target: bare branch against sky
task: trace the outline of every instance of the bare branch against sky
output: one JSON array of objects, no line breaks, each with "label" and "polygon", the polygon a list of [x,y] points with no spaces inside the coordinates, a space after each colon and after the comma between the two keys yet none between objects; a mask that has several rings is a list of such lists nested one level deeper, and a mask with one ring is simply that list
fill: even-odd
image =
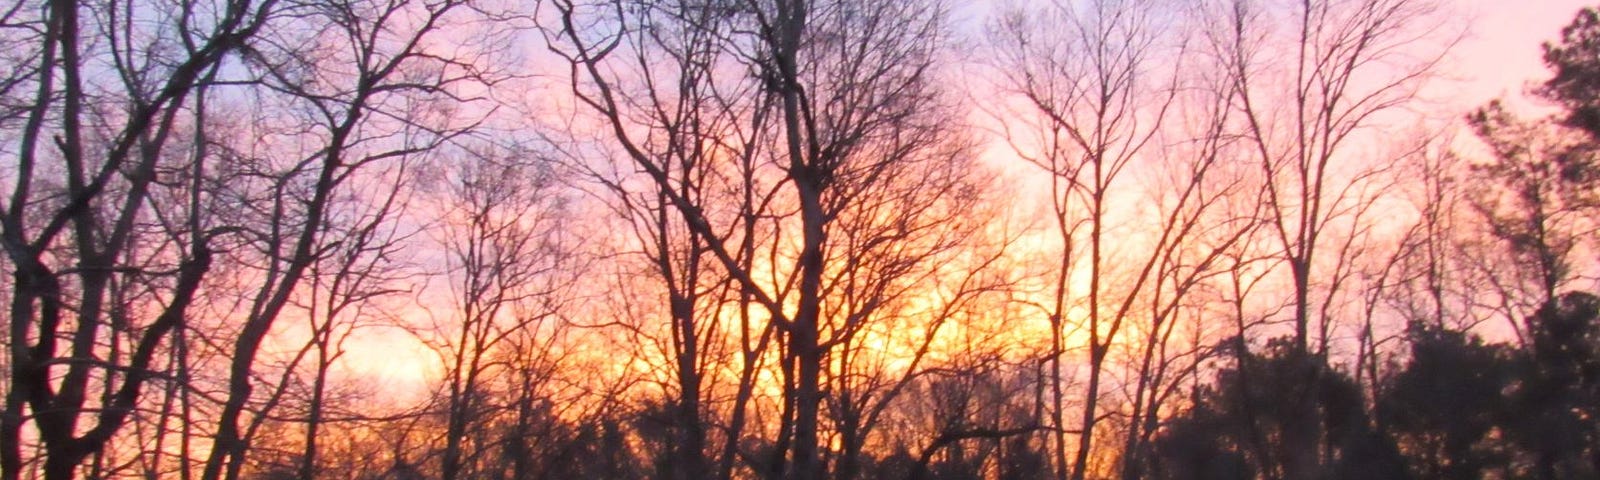
[{"label": "bare branch against sky", "polygon": [[0,383],[0,480],[173,479],[1199,479],[1600,478],[1600,11],[1584,1],[1364,0],[208,0],[6,0],[0,9],[0,204],[0,301],[7,305]]}]

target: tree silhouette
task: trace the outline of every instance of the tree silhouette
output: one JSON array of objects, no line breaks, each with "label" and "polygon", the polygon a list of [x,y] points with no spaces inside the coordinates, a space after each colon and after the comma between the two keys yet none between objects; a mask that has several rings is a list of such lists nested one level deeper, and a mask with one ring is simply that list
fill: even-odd
[{"label": "tree silhouette", "polygon": [[[1326,359],[1302,351],[1288,337],[1271,340],[1263,353],[1246,352],[1236,353],[1236,365],[1217,374],[1215,385],[1197,390],[1194,408],[1174,420],[1155,443],[1155,466],[1151,470],[1159,478],[1368,478],[1373,479],[1406,478],[1402,459],[1392,444],[1372,429],[1360,389],[1348,376],[1327,366]],[[1308,443],[1315,445],[1314,465],[1293,465],[1302,453],[1296,449]],[[1303,425],[1305,404],[1313,407],[1315,426]],[[1321,432],[1320,438],[1303,438]]]},{"label": "tree silhouette", "polygon": [[1600,474],[1600,424],[1596,417],[1600,410],[1600,334],[1595,321],[1600,318],[1600,298],[1588,293],[1572,292],[1547,305],[1527,320],[1532,342],[1522,353],[1520,377],[1508,403],[1515,413],[1506,426],[1515,442],[1522,446],[1530,457],[1533,479],[1592,478]]},{"label": "tree silhouette", "polygon": [[[1600,296],[1589,292],[1600,266],[1600,7],[1581,10],[1542,53],[1552,76],[1527,92],[1561,111],[1536,118],[1495,102],[1460,117],[1485,148],[1465,152],[1431,124],[1390,139],[1439,62],[1440,0],[1055,0],[1005,12],[990,23],[992,63],[961,62],[964,2],[949,0],[210,0],[10,0],[0,17],[0,157],[0,301],[9,307],[0,340],[0,480],[36,479],[805,479],[1600,479]],[[994,132],[966,121],[976,110],[989,114]],[[969,66],[994,81],[965,84]]]},{"label": "tree silhouette", "polygon": [[1555,102],[1565,110],[1563,121],[1566,125],[1580,129],[1600,139],[1600,55],[1600,12],[1591,7],[1579,10],[1572,22],[1561,30],[1561,39],[1555,43],[1547,43],[1543,46],[1545,63],[1555,75],[1534,92],[1540,96]]},{"label": "tree silhouette", "polygon": [[1417,324],[1410,331],[1410,359],[1406,366],[1387,382],[1375,404],[1379,428],[1391,435],[1406,455],[1411,473],[1421,478],[1458,479],[1480,479],[1494,472],[1507,476],[1509,459],[1503,443],[1492,434],[1510,414],[1502,392],[1513,383],[1512,352],[1501,344],[1488,344],[1471,334],[1435,326]]}]

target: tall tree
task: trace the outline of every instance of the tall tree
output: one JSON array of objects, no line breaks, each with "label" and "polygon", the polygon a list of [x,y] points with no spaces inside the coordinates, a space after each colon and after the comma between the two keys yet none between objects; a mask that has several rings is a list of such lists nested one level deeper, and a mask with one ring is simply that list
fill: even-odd
[{"label": "tall tree", "polygon": [[[1365,218],[1382,190],[1376,182],[1387,163],[1357,157],[1356,142],[1384,140],[1362,132],[1381,117],[1409,104],[1444,54],[1432,48],[1420,54],[1405,54],[1407,45],[1437,45],[1433,3],[1418,0],[1302,1],[1284,5],[1239,1],[1222,2],[1208,40],[1211,50],[1225,64],[1243,139],[1251,145],[1250,160],[1259,166],[1271,254],[1283,264],[1292,295],[1287,304],[1293,330],[1290,345],[1296,362],[1328,355],[1341,293],[1357,271],[1353,246],[1371,219]],[[1290,478],[1310,477],[1324,462],[1320,458],[1332,440],[1324,422],[1317,421],[1322,388],[1333,383],[1311,379],[1296,397],[1286,399],[1305,421],[1290,422],[1277,440],[1291,457],[1283,461],[1281,475]],[[1326,368],[1309,368],[1303,372],[1314,376],[1328,373]],[[1241,365],[1241,375],[1251,371]]]},{"label": "tall tree", "polygon": [[[491,379],[501,375],[528,375],[532,371],[512,372],[514,366],[533,368],[541,343],[526,340],[555,335],[560,323],[554,321],[577,262],[561,228],[565,201],[549,163],[526,151],[501,151],[488,146],[462,150],[459,157],[449,158],[445,176],[436,180],[441,194],[436,206],[441,214],[439,243],[445,254],[453,308],[438,326],[440,359],[443,367],[444,444],[441,452],[440,477],[445,479],[470,478],[485,474],[476,467],[487,460],[488,446],[474,441],[505,406],[491,391]],[[525,342],[523,353],[511,350],[517,341]]]},{"label": "tall tree", "polygon": [[[0,237],[13,273],[6,345],[9,355],[5,408],[0,418],[0,478],[15,479],[23,475],[25,438],[39,438],[45,479],[73,479],[81,462],[101,451],[129,420],[153,374],[152,362],[174,331],[185,327],[189,309],[214,260],[212,240],[228,227],[201,223],[203,154],[184,167],[172,164],[183,120],[196,101],[195,92],[225,61],[247,47],[276,11],[276,2],[229,1],[203,11],[190,4],[125,5],[123,9],[92,10],[79,2],[56,1],[36,10],[19,1],[6,9],[5,24],[43,33],[21,39],[34,45],[21,56],[6,55],[8,75],[3,88],[8,99],[21,99],[22,90],[36,93],[7,112],[6,128],[18,138],[12,191],[4,206]],[[170,188],[156,177],[174,170],[194,172],[194,182],[175,189],[193,188],[176,204],[158,206],[188,213],[167,243],[160,232],[147,229],[156,191]],[[90,403],[95,384],[107,389],[99,404]],[[105,82],[91,80],[104,67],[115,79]],[[157,253],[152,259],[134,256],[146,247]],[[129,290],[134,285],[148,285],[148,291]]]},{"label": "tall tree", "polygon": [[325,423],[343,412],[355,411],[359,405],[344,405],[334,399],[334,369],[345,355],[347,342],[359,336],[361,329],[376,326],[385,298],[409,290],[408,273],[399,257],[412,233],[396,225],[395,219],[409,206],[411,186],[414,180],[409,162],[403,160],[373,177],[358,180],[362,185],[330,206],[328,228],[332,235],[343,240],[333,246],[332,251],[309,268],[306,299],[294,303],[304,310],[306,344],[304,348],[310,356],[309,390],[303,403],[304,430],[298,475],[302,479],[314,479],[322,470],[318,463],[322,451],[319,440],[327,432]]},{"label": "tall tree", "polygon": [[1555,301],[1574,276],[1574,252],[1595,228],[1590,218],[1594,210],[1590,185],[1572,169],[1585,155],[1566,130],[1551,122],[1518,120],[1497,101],[1468,116],[1468,123],[1487,147],[1492,159],[1474,166],[1476,194],[1472,204],[1481,217],[1489,233],[1512,258],[1509,278],[1495,279],[1496,285],[1504,285],[1498,292],[1524,308],[1506,312],[1514,316],[1525,316]]},{"label": "tall tree", "polygon": [[[735,28],[726,5],[699,1],[645,2],[621,1],[596,5],[614,11],[623,32],[616,38],[623,50],[612,54],[629,60],[611,67],[621,69],[614,81],[628,81],[622,88],[639,88],[654,107],[637,111],[638,123],[650,128],[636,148],[659,167],[664,183],[637,173],[633,158],[621,158],[620,165],[581,156],[572,161],[604,190],[600,195],[632,235],[621,241],[623,252],[636,253],[641,265],[628,264],[621,275],[631,280],[617,288],[646,291],[628,313],[630,334],[639,344],[658,345],[659,351],[634,352],[646,356],[658,355],[670,362],[665,401],[671,404],[670,440],[659,462],[665,478],[708,478],[715,460],[717,478],[731,478],[757,372],[763,363],[773,325],[751,318],[751,302],[748,287],[733,281],[724,266],[714,258],[712,248],[722,248],[744,272],[757,262],[757,251],[769,249],[775,172],[761,164],[759,138],[767,124],[756,86],[733,72],[744,68],[724,40]],[[735,400],[725,413],[709,408],[719,370],[731,367],[721,361],[733,331],[739,334]],[[698,213],[726,227],[697,231],[694,216],[674,207],[674,198],[703,209]],[[714,437],[707,427],[726,417],[720,454],[707,449]],[[665,330],[646,323],[655,318],[665,319]],[[730,325],[730,309],[736,309],[738,320]],[[642,269],[650,282],[638,281]]]},{"label": "tall tree", "polygon": [[[1057,2],[1039,11],[1015,11],[998,26],[995,40],[1002,60],[999,76],[1020,105],[1005,118],[1009,141],[1021,157],[1051,175],[1049,189],[1052,225],[1061,249],[1052,262],[1052,292],[1045,297],[1052,330],[1051,376],[1058,478],[1085,479],[1101,457],[1094,450],[1116,442],[1096,437],[1097,426],[1110,410],[1130,416],[1120,468],[1125,475],[1138,477],[1137,451],[1158,424],[1160,398],[1169,398],[1180,375],[1167,376],[1170,358],[1159,358],[1176,330],[1179,308],[1196,302],[1194,294],[1211,277],[1230,270],[1234,251],[1257,228],[1256,211],[1228,209],[1245,192],[1246,178],[1228,169],[1225,160],[1238,149],[1228,131],[1234,92],[1188,78],[1214,65],[1185,61],[1188,25],[1183,17],[1166,14],[1163,2]],[[1070,407],[1060,385],[1066,377],[1080,372],[1087,377],[1075,423],[1068,423],[1064,411]],[[1064,371],[1068,332],[1082,331],[1088,356],[1082,367]],[[1128,401],[1109,397],[1117,390],[1109,373],[1124,356],[1134,370]],[[1154,208],[1120,210],[1125,198],[1153,202]],[[1078,431],[1068,461],[1067,431]],[[1153,181],[1139,182],[1142,171]],[[1139,248],[1120,247],[1137,241]]]},{"label": "tall tree", "polygon": [[[431,151],[472,129],[478,121],[451,114],[476,99],[469,93],[493,81],[493,73],[477,66],[490,53],[447,50],[432,41],[447,27],[472,25],[464,16],[473,13],[463,2],[417,3],[406,2],[330,1],[301,5],[293,22],[283,25],[252,51],[245,66],[259,79],[264,102],[284,107],[284,116],[271,116],[264,139],[283,144],[234,149],[239,162],[250,161],[265,174],[271,213],[264,228],[256,231],[264,267],[239,332],[231,341],[227,398],[219,415],[215,439],[202,476],[204,480],[237,479],[246,458],[252,424],[241,424],[253,399],[256,361],[262,346],[310,267],[340,240],[328,236],[327,211],[332,198],[363,168]],[[272,391],[265,402],[275,406],[282,391]]]},{"label": "tall tree", "polygon": [[[932,148],[925,144],[900,142],[922,135],[921,124],[905,121],[919,116],[934,98],[933,66],[943,30],[943,6],[915,1],[878,2],[842,1],[819,3],[781,1],[717,4],[718,20],[738,26],[719,39],[721,47],[738,53],[756,104],[771,108],[751,108],[750,123],[761,126],[761,164],[779,178],[785,206],[796,213],[779,222],[779,228],[796,230],[797,247],[772,250],[773,264],[757,269],[740,261],[737,248],[722,238],[728,222],[709,214],[714,205],[699,203],[678,193],[679,184],[664,161],[634,129],[634,108],[660,108],[659,99],[632,96],[607,67],[627,37],[589,38],[573,3],[562,4],[563,20],[555,36],[574,67],[574,86],[580,102],[601,117],[624,152],[651,179],[717,261],[781,330],[781,364],[785,393],[780,432],[766,474],[808,479],[821,478],[826,470],[820,449],[819,420],[823,401],[822,374],[831,345],[822,337],[824,278],[828,269],[828,238],[840,213],[855,204],[874,201],[865,193],[886,180],[887,167],[908,157],[902,149]],[[607,31],[628,32],[628,23]]]}]

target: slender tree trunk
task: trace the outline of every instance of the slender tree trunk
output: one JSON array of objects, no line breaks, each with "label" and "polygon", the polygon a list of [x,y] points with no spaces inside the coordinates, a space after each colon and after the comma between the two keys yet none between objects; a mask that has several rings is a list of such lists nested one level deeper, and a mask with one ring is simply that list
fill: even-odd
[{"label": "slender tree trunk", "polygon": [[[804,245],[800,258],[801,277],[797,313],[793,321],[790,343],[797,361],[797,373],[795,394],[794,461],[793,480],[821,480],[824,472],[819,450],[818,428],[821,401],[820,375],[824,356],[819,341],[820,294],[823,265],[824,224],[826,220],[821,203],[821,193],[814,179],[803,176],[796,181],[800,199]],[[788,109],[792,125],[798,125],[798,108]],[[798,133],[792,134],[791,148],[798,148]]]},{"label": "slender tree trunk", "polygon": [[821,402],[820,375],[823,356],[819,336],[822,279],[824,264],[825,226],[829,221],[822,205],[822,189],[826,180],[817,153],[805,148],[804,133],[807,127],[802,118],[803,101],[799,77],[798,56],[809,12],[804,1],[779,2],[777,41],[773,54],[780,79],[778,93],[781,97],[790,174],[795,184],[802,228],[802,249],[798,258],[799,282],[796,312],[790,330],[790,348],[796,360],[795,411],[792,480],[821,480],[824,470],[819,450],[818,422]]},{"label": "slender tree trunk", "polygon": [[[700,400],[701,378],[697,364],[700,354],[698,348],[700,340],[697,335],[693,299],[675,293],[669,303],[678,331],[677,340],[680,344],[676,360],[677,373],[680,392],[676,415],[678,426],[680,443],[676,446],[679,471],[678,475],[685,479],[705,479],[710,474],[705,461],[705,431],[700,416],[701,404]],[[691,292],[697,287],[692,280],[681,287]]]},{"label": "slender tree trunk", "polygon": [[303,450],[300,475],[302,480],[313,480],[317,475],[317,464],[319,451],[318,440],[321,429],[324,413],[325,394],[329,367],[331,363],[327,353],[328,343],[326,335],[332,332],[323,331],[318,333],[317,367],[312,386],[312,397],[308,406],[306,431]]},{"label": "slender tree trunk", "polygon": [[284,307],[307,267],[315,260],[314,245],[320,237],[328,200],[336,184],[335,171],[340,167],[346,138],[360,115],[360,109],[352,109],[343,124],[333,132],[313,195],[306,207],[305,222],[295,240],[294,249],[278,281],[262,294],[263,302],[250,317],[234,343],[229,373],[228,397],[219,416],[218,428],[212,450],[202,476],[204,480],[237,479],[248,447],[238,425],[253,390],[251,383],[257,353],[276,318]]}]

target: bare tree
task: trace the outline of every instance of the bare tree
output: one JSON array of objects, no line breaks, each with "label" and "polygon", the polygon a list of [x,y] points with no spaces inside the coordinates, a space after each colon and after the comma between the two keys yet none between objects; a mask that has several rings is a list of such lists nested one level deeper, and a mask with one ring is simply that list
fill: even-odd
[{"label": "bare tree", "polygon": [[404,283],[410,276],[399,256],[411,233],[395,225],[395,219],[409,204],[409,190],[413,179],[407,162],[403,159],[376,178],[366,179],[364,187],[340,199],[329,210],[330,219],[327,224],[332,237],[342,239],[332,246],[332,251],[308,268],[307,298],[300,307],[305,309],[307,348],[311,354],[309,396],[304,401],[304,432],[299,471],[300,479],[314,479],[319,471],[319,436],[326,434],[324,424],[333,412],[337,416],[342,406],[330,399],[330,373],[346,352],[345,345],[361,328],[376,326],[382,316],[372,311],[382,309],[383,298],[407,291],[411,286]]},{"label": "bare tree", "polygon": [[1011,363],[991,347],[983,345],[996,339],[978,336],[961,343],[963,347],[950,367],[919,378],[907,388],[911,395],[890,414],[902,423],[899,428],[905,430],[928,428],[929,432],[916,435],[916,456],[904,458],[912,463],[907,471],[899,471],[892,457],[881,462],[879,477],[901,476],[912,479],[952,476],[978,477],[995,470],[1001,478],[1047,478],[1051,473],[1043,452],[1027,445],[1028,434],[1043,428],[1027,403],[1017,401],[1017,397],[1028,395],[1034,376],[1026,366]]},{"label": "bare tree", "polygon": [[[951,337],[949,325],[973,327],[990,317],[979,312],[1009,292],[1015,280],[1008,272],[997,271],[1003,264],[1011,238],[987,238],[993,210],[985,205],[987,179],[968,150],[957,144],[924,153],[922,158],[908,157],[885,168],[894,180],[883,182],[880,190],[862,193],[863,202],[839,214],[830,250],[834,266],[824,282],[824,344],[830,346],[824,375],[828,391],[826,418],[841,442],[833,473],[834,478],[854,478],[860,474],[867,443],[887,411],[913,381],[945,366],[934,358]],[[931,137],[913,139],[914,144],[939,145]]]},{"label": "bare tree", "polygon": [[[7,56],[9,76],[3,86],[8,101],[30,88],[36,92],[26,103],[8,105],[6,119],[23,119],[19,131],[8,120],[7,128],[17,139],[14,186],[3,211],[3,242],[14,273],[7,340],[10,372],[4,415],[0,415],[0,478],[19,479],[24,467],[24,425],[31,425],[41,444],[45,479],[73,478],[80,463],[103,449],[132,416],[146,382],[153,378],[152,362],[173,331],[185,325],[187,311],[214,259],[210,240],[222,230],[200,224],[198,190],[170,209],[189,212],[169,244],[154,257],[131,259],[132,253],[160,241],[146,230],[152,191],[168,188],[156,178],[170,159],[169,147],[198,86],[228,57],[245,48],[275,10],[275,2],[229,2],[201,12],[190,5],[150,5],[153,22],[133,17],[134,5],[83,14],[84,5],[61,0],[34,11],[20,1],[3,10],[8,35],[37,28],[38,36],[23,34],[35,47],[22,49],[22,56]],[[107,64],[117,80],[95,83],[86,77]],[[97,405],[89,401],[95,384],[105,389]],[[149,290],[123,290],[130,285],[150,285]],[[113,344],[128,350],[107,352],[103,347]],[[108,42],[84,41],[104,36]]]},{"label": "bare tree", "polygon": [[[1346,160],[1351,142],[1380,116],[1407,105],[1442,57],[1444,52],[1416,55],[1403,46],[1437,44],[1437,28],[1431,21],[1435,6],[1419,0],[1370,0],[1351,3],[1308,1],[1279,10],[1243,1],[1228,4],[1210,41],[1231,72],[1233,98],[1264,178],[1271,228],[1294,285],[1293,314],[1296,345],[1303,350],[1310,347],[1312,324],[1327,320],[1312,317],[1336,296],[1337,291],[1318,292],[1313,270],[1323,264],[1337,269],[1345,264],[1335,251],[1324,252],[1325,238],[1339,238],[1341,233],[1360,226],[1346,220],[1351,213],[1372,201],[1364,187],[1382,163],[1360,164]],[[1288,32],[1274,32],[1263,22],[1294,19]],[[1374,78],[1370,71],[1385,63],[1395,63],[1395,70]],[[1319,251],[1335,256],[1320,264]]]},{"label": "bare tree", "polygon": [[[742,67],[723,40],[735,26],[728,19],[728,7],[714,2],[618,2],[594,6],[611,11],[622,32],[617,36],[617,81],[627,79],[629,89],[639,88],[638,100],[651,106],[632,113],[641,127],[647,127],[638,151],[660,167],[665,183],[635,173],[634,158],[621,158],[622,166],[590,158],[574,158],[575,166],[604,190],[598,196],[632,233],[620,248],[627,254],[621,275],[637,278],[643,270],[651,282],[626,281],[618,288],[648,291],[627,315],[639,320],[666,317],[666,332],[638,320],[624,321],[634,342],[658,346],[659,352],[638,352],[665,357],[672,376],[665,389],[670,408],[672,439],[660,460],[660,475],[671,478],[707,478],[716,456],[706,449],[711,438],[706,426],[720,416],[727,418],[716,476],[730,479],[755,379],[770,338],[771,323],[760,324],[751,318],[749,300],[735,301],[735,296],[749,297],[748,288],[732,281],[702,235],[709,232],[742,271],[750,271],[758,249],[771,240],[765,234],[775,193],[770,169],[757,165],[760,148],[756,143],[767,121],[758,110],[770,108],[755,100],[756,87],[742,77]],[[740,355],[734,404],[727,412],[711,412],[703,399],[718,393],[712,390],[731,334],[738,331]],[[700,214],[728,227],[696,233],[695,218],[674,207],[674,197],[702,208]],[[729,308],[739,310],[737,326],[724,320]],[[629,266],[636,255],[640,266]]]},{"label": "bare tree", "polygon": [[1520,121],[1498,103],[1493,103],[1468,117],[1469,123],[1493,156],[1492,160],[1476,165],[1471,205],[1482,218],[1489,234],[1515,259],[1495,282],[1506,302],[1523,307],[1504,312],[1514,322],[1557,300],[1560,291],[1575,279],[1575,251],[1597,230],[1592,222],[1594,202],[1581,173],[1580,159],[1585,153],[1574,147],[1578,133],[1546,121]]},{"label": "bare tree", "polygon": [[[440,243],[448,257],[446,261],[454,309],[436,329],[444,336],[438,346],[445,373],[443,450],[440,467],[441,478],[452,479],[480,475],[473,467],[488,449],[465,442],[480,433],[499,406],[490,390],[490,380],[516,366],[535,367],[537,358],[523,358],[506,351],[514,341],[553,337],[562,294],[575,272],[571,250],[560,228],[565,202],[549,164],[525,151],[497,151],[492,146],[464,149],[439,184]],[[526,354],[536,354],[546,347],[540,343],[523,345]],[[531,388],[534,379],[523,378]]]},{"label": "bare tree", "polygon": [[[1416,0],[1364,0],[1355,2],[1302,1],[1288,5],[1235,1],[1215,5],[1218,13],[1208,37],[1209,48],[1228,68],[1233,105],[1262,176],[1267,227],[1275,256],[1284,264],[1292,287],[1291,310],[1293,348],[1299,354],[1327,355],[1333,326],[1330,317],[1344,285],[1356,272],[1352,247],[1368,224],[1362,216],[1373,207],[1384,162],[1356,160],[1354,142],[1363,137],[1363,129],[1408,104],[1443,56],[1443,48],[1418,54],[1418,46],[1442,45],[1439,25],[1433,18],[1436,8],[1431,2]],[[1319,462],[1320,427],[1316,421],[1300,421],[1280,439],[1289,453],[1278,474],[1293,478],[1309,475]],[[1313,418],[1318,407],[1310,397],[1290,400],[1305,419]],[[1290,26],[1282,31],[1270,27],[1274,22]]]},{"label": "bare tree", "polygon": [[[1021,96],[1022,119],[1014,129],[1035,128],[1038,138],[1010,138],[1022,157],[1050,174],[1052,216],[1063,247],[1048,307],[1054,347],[1051,355],[1058,478],[1082,479],[1087,476],[1102,387],[1102,375],[1111,347],[1134,313],[1132,308],[1163,258],[1160,252],[1141,261],[1119,293],[1112,292],[1113,274],[1108,267],[1114,260],[1106,239],[1115,233],[1110,207],[1128,169],[1160,147],[1156,139],[1177,97],[1176,73],[1153,73],[1166,46],[1154,19],[1156,4],[1121,4],[1117,2],[1095,2],[1082,6],[1058,2],[1038,12],[1015,12],[1003,18],[994,36],[1001,55],[1005,88]],[[1081,308],[1084,313],[1082,329],[1088,337],[1087,379],[1073,461],[1066,460],[1065,399],[1060,387],[1068,317]],[[1154,253],[1174,248],[1197,219],[1183,216],[1185,205],[1196,192],[1197,183],[1186,189],[1162,226]],[[1192,177],[1196,183],[1206,175],[1203,164]],[[1080,283],[1087,288],[1081,293],[1074,291]]]},{"label": "bare tree", "polygon": [[[312,2],[294,10],[298,22],[279,29],[250,52],[248,65],[261,80],[264,101],[283,106],[288,110],[265,140],[310,146],[297,154],[279,144],[235,151],[235,155],[259,156],[269,182],[273,209],[267,228],[253,231],[260,243],[264,266],[259,289],[250,301],[244,325],[232,342],[227,399],[219,416],[215,439],[202,479],[237,478],[248,448],[247,432],[239,424],[251,399],[258,352],[309,268],[339,239],[329,238],[326,225],[329,202],[352,176],[365,167],[428,152],[472,128],[474,121],[452,118],[453,108],[471,102],[470,88],[493,80],[478,64],[486,53],[461,54],[441,49],[429,39],[456,22],[457,15],[469,13],[459,1],[430,4],[367,2]],[[268,405],[276,404],[280,391],[268,398]]]},{"label": "bare tree", "polygon": [[890,150],[897,140],[914,137],[918,123],[901,124],[920,113],[934,91],[930,75],[942,30],[942,7],[918,2],[833,2],[822,4],[782,1],[718,4],[716,20],[738,25],[721,41],[727,50],[739,53],[759,101],[773,107],[752,110],[766,130],[759,137],[772,157],[763,156],[766,165],[780,173],[797,213],[789,225],[798,229],[799,246],[792,252],[778,251],[770,271],[782,276],[772,283],[756,277],[751,266],[741,263],[737,248],[722,240],[723,222],[706,212],[709,207],[677,193],[678,183],[661,160],[633,130],[634,108],[653,109],[662,105],[620,88],[608,65],[626,35],[597,40],[587,37],[573,3],[561,3],[562,23],[552,36],[574,68],[574,94],[607,123],[616,142],[651,179],[719,263],[781,329],[782,364],[786,392],[780,430],[767,473],[805,479],[820,478],[825,470],[819,450],[819,416],[823,398],[821,385],[828,345],[822,337],[823,282],[828,268],[827,240],[835,218],[863,192],[884,181],[885,167],[905,157]]}]

